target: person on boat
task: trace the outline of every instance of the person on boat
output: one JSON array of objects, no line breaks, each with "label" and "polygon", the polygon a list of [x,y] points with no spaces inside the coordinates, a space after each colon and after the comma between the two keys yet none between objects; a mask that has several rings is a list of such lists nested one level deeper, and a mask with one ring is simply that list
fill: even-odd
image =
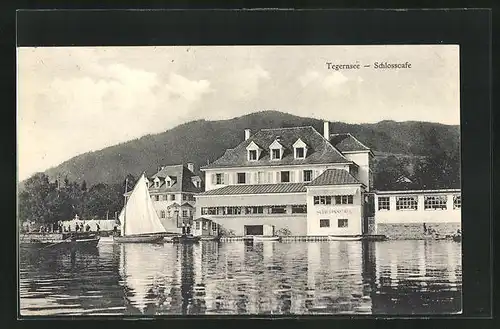
[{"label": "person on boat", "polygon": [[84,232],[84,226],[82,222],[80,225],[80,231],[83,232]]},{"label": "person on boat", "polygon": [[423,223],[423,226],[424,234],[427,234],[428,233],[428,229],[427,228],[426,223]]},{"label": "person on boat", "polygon": [[88,223],[85,228],[86,232],[89,232],[90,230],[90,226]]},{"label": "person on boat", "polygon": [[185,235],[186,234],[186,230],[185,223],[183,223],[182,226],[182,235]]},{"label": "person on boat", "polygon": [[191,224],[187,224],[186,229],[186,234],[189,235],[191,230],[190,225]]},{"label": "person on boat", "polygon": [[79,226],[77,222],[75,225],[75,232],[78,232],[79,230]]},{"label": "person on boat", "polygon": [[115,225],[113,229],[113,235],[116,236],[117,236],[117,232],[118,234],[117,230],[117,226]]},{"label": "person on boat", "polygon": [[100,230],[100,227],[98,223],[96,223],[96,230],[99,234]]}]

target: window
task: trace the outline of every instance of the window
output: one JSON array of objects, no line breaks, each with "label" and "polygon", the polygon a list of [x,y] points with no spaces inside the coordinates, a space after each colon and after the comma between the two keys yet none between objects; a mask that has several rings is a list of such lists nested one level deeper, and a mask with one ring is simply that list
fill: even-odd
[{"label": "window", "polygon": [[328,219],[320,219],[320,228],[323,228],[330,227],[330,220]]},{"label": "window", "polygon": [[379,197],[378,200],[378,210],[390,210],[390,202],[389,197]]},{"label": "window", "polygon": [[172,216],[171,215],[171,211],[169,208],[167,211],[167,217],[171,218]]},{"label": "window", "polygon": [[202,215],[217,215],[217,208],[215,207],[202,207],[201,211],[202,213]]},{"label": "window", "polygon": [[155,195],[155,201],[160,201],[160,195]]},{"label": "window", "polygon": [[277,160],[281,159],[281,150],[279,149],[272,149],[271,158],[273,160]]},{"label": "window", "polygon": [[335,204],[353,204],[353,195],[342,195],[340,196],[335,196]]},{"label": "window", "polygon": [[246,182],[246,173],[237,173],[237,183],[240,184],[245,184]]},{"label": "window", "polygon": [[155,186],[157,189],[160,185],[159,181],[155,181]]},{"label": "window", "polygon": [[424,196],[424,209],[427,210],[446,210],[447,208],[446,204],[447,202],[447,197],[445,196]]},{"label": "window", "polygon": [[224,175],[222,173],[218,173],[217,175],[216,173],[216,184],[219,185],[224,184]]},{"label": "window", "polygon": [[196,221],[196,230],[200,230],[200,222],[198,221]]},{"label": "window", "polygon": [[249,160],[252,161],[256,161],[257,159],[257,150],[249,150]]},{"label": "window", "polygon": [[257,182],[258,184],[262,184],[265,183],[265,172],[258,172],[257,177]]},{"label": "window", "polygon": [[171,201],[175,201],[176,199],[176,198],[175,194],[171,194]]},{"label": "window", "polygon": [[217,224],[214,222],[212,222],[212,231],[216,232],[217,230]]},{"label": "window", "polygon": [[295,213],[307,213],[307,205],[292,205],[292,214]]},{"label": "window", "polygon": [[207,222],[205,221],[203,221],[203,230],[206,230],[207,228]]},{"label": "window", "polygon": [[165,211],[163,210],[161,210],[160,215],[161,218],[165,218]]},{"label": "window", "polygon": [[163,196],[163,200],[166,201],[168,200],[168,195],[166,194],[164,195]]},{"label": "window", "polygon": [[171,187],[171,182],[172,181],[168,180],[167,180],[166,184],[167,182],[167,187]]},{"label": "window", "polygon": [[348,227],[348,219],[338,219],[338,228],[344,228]]},{"label": "window", "polygon": [[288,171],[281,171],[281,181],[282,183],[286,183],[290,182],[290,172]]},{"label": "window", "polygon": [[226,214],[229,215],[241,215],[241,207],[227,207],[226,210]]},{"label": "window", "polygon": [[272,214],[285,214],[286,212],[286,206],[271,206],[269,209],[269,213]]},{"label": "window", "polygon": [[188,210],[182,210],[182,217],[188,217]]},{"label": "window", "polygon": [[416,196],[409,196],[405,197],[397,197],[396,200],[396,210],[417,210],[417,206],[418,202]]},{"label": "window", "polygon": [[251,207],[246,207],[246,214],[263,214],[263,207],[261,206],[255,206]]},{"label": "window", "polygon": [[187,201],[188,199],[188,195],[186,194],[184,194],[182,195],[183,201]]},{"label": "window", "polygon": [[461,207],[461,195],[454,195],[453,198],[453,209],[460,209]]},{"label": "window", "polygon": [[304,170],[303,173],[303,180],[304,182],[308,182],[312,181],[312,170]]},{"label": "window", "polygon": [[296,148],[295,151],[295,157],[298,159],[303,159],[304,157],[304,148],[300,147],[301,148]]}]

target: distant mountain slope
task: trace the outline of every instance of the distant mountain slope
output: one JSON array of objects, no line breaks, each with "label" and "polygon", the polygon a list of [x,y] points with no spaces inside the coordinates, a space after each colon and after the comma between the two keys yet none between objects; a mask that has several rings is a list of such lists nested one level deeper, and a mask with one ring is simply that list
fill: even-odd
[{"label": "distant mountain slope", "polygon": [[[70,180],[85,181],[90,185],[98,182],[111,183],[120,182],[128,172],[136,176],[145,170],[148,175],[154,174],[158,166],[194,162],[197,168],[220,157],[227,148],[233,148],[244,139],[244,129],[249,128],[254,132],[263,128],[272,128],[311,125],[321,133],[323,129],[323,120],[301,117],[275,111],[263,111],[227,120],[212,121],[200,120],[180,125],[163,133],[145,136],[141,138],[93,152],[86,153],[75,157],[45,172],[52,178],[67,176]],[[460,134],[459,127],[425,122],[403,122],[384,121],[374,124],[349,124],[337,122],[330,123],[330,133],[349,132],[374,151],[384,154],[417,155],[426,155],[429,148],[437,146],[444,150],[448,150],[458,147]]]}]

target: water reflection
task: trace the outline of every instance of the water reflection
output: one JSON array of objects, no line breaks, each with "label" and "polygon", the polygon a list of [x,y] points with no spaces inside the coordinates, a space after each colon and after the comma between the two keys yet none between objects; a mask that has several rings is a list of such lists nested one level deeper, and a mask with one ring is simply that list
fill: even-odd
[{"label": "water reflection", "polygon": [[186,315],[197,314],[407,314],[452,313],[461,311],[461,244],[449,241],[323,242],[302,242],[284,243],[270,242],[246,243],[242,242],[220,243],[207,241],[191,245],[167,244],[163,245],[131,244],[120,245],[102,241],[95,252],[73,254],[54,252],[21,254],[21,311],[23,315],[66,314]]}]

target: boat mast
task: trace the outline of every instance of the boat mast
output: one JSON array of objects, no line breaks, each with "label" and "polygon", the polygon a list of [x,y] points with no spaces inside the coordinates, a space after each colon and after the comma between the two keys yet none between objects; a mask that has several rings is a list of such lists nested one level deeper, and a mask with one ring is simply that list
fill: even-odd
[{"label": "boat mast", "polygon": [[126,196],[128,184],[128,177],[126,177],[125,184],[125,188],[124,205],[124,209],[123,226],[123,232],[120,233],[122,234],[120,235],[125,236],[125,232],[126,218],[126,210],[127,196]]}]

